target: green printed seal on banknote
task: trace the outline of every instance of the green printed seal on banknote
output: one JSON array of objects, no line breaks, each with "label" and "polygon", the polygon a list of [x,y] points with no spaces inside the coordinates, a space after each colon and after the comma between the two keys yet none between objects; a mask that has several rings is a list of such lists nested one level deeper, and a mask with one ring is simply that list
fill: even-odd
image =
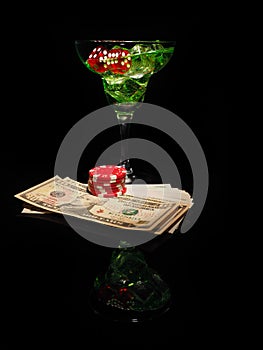
[{"label": "green printed seal on banknote", "polygon": [[122,212],[122,214],[127,215],[135,215],[139,212],[138,211],[137,209],[129,208],[128,209],[124,209]]}]

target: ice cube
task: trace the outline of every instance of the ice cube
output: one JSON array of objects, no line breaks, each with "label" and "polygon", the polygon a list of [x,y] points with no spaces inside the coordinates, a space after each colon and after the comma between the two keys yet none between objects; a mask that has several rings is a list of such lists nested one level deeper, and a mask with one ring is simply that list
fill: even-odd
[{"label": "ice cube", "polygon": [[147,74],[151,74],[154,70],[155,66],[154,57],[154,50],[152,46],[152,45],[141,44],[137,44],[130,50],[130,54],[132,55],[132,65],[128,72],[127,72],[130,77],[136,78],[140,78],[145,75]]},{"label": "ice cube", "polygon": [[126,76],[122,75],[122,76],[114,74],[110,75],[105,75],[104,78],[109,85],[121,84],[125,84],[124,83],[128,78]]}]

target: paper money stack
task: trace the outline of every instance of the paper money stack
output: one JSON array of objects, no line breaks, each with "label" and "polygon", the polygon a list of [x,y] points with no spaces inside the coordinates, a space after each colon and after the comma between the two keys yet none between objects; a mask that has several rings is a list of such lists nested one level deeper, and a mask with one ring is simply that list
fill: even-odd
[{"label": "paper money stack", "polygon": [[118,197],[102,198],[88,193],[87,183],[86,185],[68,177],[62,178],[57,175],[48,180],[15,195],[16,198],[22,201],[24,206],[21,214],[38,214],[45,215],[60,214],[66,216],[71,216],[80,219],[129,230],[139,230],[151,232],[155,234],[161,234],[166,231],[172,233],[180,221],[193,204],[192,198],[187,192],[176,188],[172,188],[169,184],[143,185],[144,184],[131,185],[127,185],[127,190],[125,194]]}]

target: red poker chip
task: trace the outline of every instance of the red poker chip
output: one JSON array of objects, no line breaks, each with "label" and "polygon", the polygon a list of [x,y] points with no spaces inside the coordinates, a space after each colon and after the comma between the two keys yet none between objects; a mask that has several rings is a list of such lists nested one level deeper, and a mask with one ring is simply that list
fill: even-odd
[{"label": "red poker chip", "polygon": [[93,168],[89,170],[89,178],[96,182],[99,181],[116,181],[125,178],[126,174],[126,169],[120,166],[112,165],[102,165]]},{"label": "red poker chip", "polygon": [[125,181],[125,176],[114,179],[108,179],[106,175],[103,175],[99,177],[94,176],[96,177],[89,176],[89,180],[99,185],[110,184],[117,184]]},{"label": "red poker chip", "polygon": [[105,184],[93,182],[89,180],[88,182],[88,186],[99,189],[109,190],[112,189],[116,189],[125,187],[125,181],[113,184],[107,183],[103,183]]},{"label": "red poker chip", "polygon": [[124,190],[119,192],[111,193],[101,193],[89,191],[92,195],[102,198],[110,198],[119,197],[125,194],[126,193],[126,189]]},{"label": "red poker chip", "polygon": [[97,193],[117,193],[123,191],[127,192],[125,191],[128,189],[124,186],[112,188],[99,188],[92,186],[88,185],[88,189],[90,192]]},{"label": "red poker chip", "polygon": [[121,191],[114,193],[93,193],[93,195],[94,195],[101,198],[110,198],[119,197],[125,194],[127,190],[126,188]]},{"label": "red poker chip", "polygon": [[95,181],[91,178],[89,178],[88,183],[89,184],[94,185],[92,186],[109,187],[120,186],[125,184],[125,176],[124,178],[116,181],[107,181],[109,180],[103,181]]},{"label": "red poker chip", "polygon": [[124,187],[116,189],[107,189],[109,190],[100,189],[89,187],[88,186],[88,190],[94,193],[117,193],[122,191],[126,191],[127,190],[126,187]]}]

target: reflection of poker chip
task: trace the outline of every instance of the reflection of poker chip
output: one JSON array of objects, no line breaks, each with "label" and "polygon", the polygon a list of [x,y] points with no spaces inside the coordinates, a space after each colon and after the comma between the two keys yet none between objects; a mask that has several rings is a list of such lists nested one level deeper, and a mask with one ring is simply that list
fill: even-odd
[{"label": "reflection of poker chip", "polygon": [[125,209],[121,212],[125,215],[135,215],[139,212],[137,211],[139,210],[131,208],[129,209]]},{"label": "reflection of poker chip", "polygon": [[89,170],[89,178],[93,180],[93,181],[97,181],[101,180],[103,181],[108,180],[106,181],[119,180],[124,179],[126,175],[126,169],[120,166],[112,165],[101,165],[103,166],[98,166],[93,168]]}]

